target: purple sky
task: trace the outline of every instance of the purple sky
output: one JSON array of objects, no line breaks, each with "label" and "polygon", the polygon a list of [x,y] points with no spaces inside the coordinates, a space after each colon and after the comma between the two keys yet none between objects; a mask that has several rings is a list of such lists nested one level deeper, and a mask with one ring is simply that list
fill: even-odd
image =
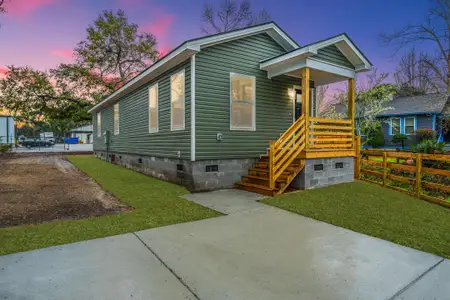
[{"label": "purple sky", "polygon": [[[91,23],[102,10],[122,8],[132,22],[139,24],[142,29],[153,33],[157,37],[160,50],[166,51],[175,47],[184,40],[203,35],[200,29],[200,13],[204,0],[24,0],[13,0],[6,6],[10,13],[0,16],[0,74],[5,66],[13,64],[19,66],[29,65],[39,69],[46,69],[54,67],[59,63],[72,61],[71,52],[77,42],[84,38],[87,25]],[[380,71],[392,71],[396,63],[391,57],[393,49],[382,46],[378,41],[379,32],[394,30],[410,23],[422,22],[430,4],[430,0],[378,0],[374,1],[356,0],[325,0],[317,1],[291,0],[253,0],[252,5],[255,11],[265,8],[279,25],[300,44],[310,43],[345,31]]]}]

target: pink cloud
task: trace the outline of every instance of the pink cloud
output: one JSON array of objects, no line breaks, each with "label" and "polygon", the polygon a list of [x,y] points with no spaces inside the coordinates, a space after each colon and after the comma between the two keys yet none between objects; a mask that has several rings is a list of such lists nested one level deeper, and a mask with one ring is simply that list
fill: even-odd
[{"label": "pink cloud", "polygon": [[73,52],[72,50],[64,49],[54,49],[56,50],[51,50],[51,54],[53,54],[53,55],[68,59],[71,59],[73,56]]},{"label": "pink cloud", "polygon": [[168,54],[172,49],[167,45],[164,43],[163,43],[159,45],[158,48],[159,53],[160,57],[161,58]]},{"label": "pink cloud", "polygon": [[0,79],[3,79],[7,77],[6,74],[8,71],[9,70],[5,67],[1,67],[0,65]]},{"label": "pink cloud", "polygon": [[16,16],[24,16],[37,9],[44,6],[52,4],[58,1],[59,0],[14,0],[10,2],[7,2],[6,8],[8,12],[9,15]]},{"label": "pink cloud", "polygon": [[167,33],[169,30],[175,19],[175,15],[171,14],[165,14],[157,18],[154,22],[150,22],[146,24],[144,24],[141,28],[142,31],[149,32],[159,38],[163,38]]},{"label": "pink cloud", "polygon": [[[165,14],[161,11],[159,11],[160,16],[154,21],[149,22],[143,25],[141,25],[140,30],[144,32],[148,32],[153,34],[157,39],[158,44],[157,47],[160,53],[160,57],[165,56],[171,49],[168,42],[169,36],[169,32],[175,20],[176,16],[173,14]],[[135,0],[126,0],[129,1],[137,1]]]}]

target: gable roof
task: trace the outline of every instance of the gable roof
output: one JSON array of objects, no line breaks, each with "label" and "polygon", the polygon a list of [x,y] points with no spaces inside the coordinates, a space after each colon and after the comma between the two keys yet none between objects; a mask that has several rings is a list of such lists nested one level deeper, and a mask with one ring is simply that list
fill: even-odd
[{"label": "gable roof", "polygon": [[280,55],[262,61],[260,65],[262,69],[270,67],[278,63],[282,63],[284,61],[297,58],[314,56],[318,54],[318,50],[333,45],[335,45],[352,64],[357,72],[370,69],[372,67],[372,63],[368,59],[345,33],[341,34],[312,43],[303,46]]},{"label": "gable roof", "polygon": [[288,51],[298,48],[300,46],[274,22],[266,23],[245,28],[206,36],[185,41],[162,58],[143,71],[88,111],[90,113],[98,110],[109,103],[134,90],[170,69],[176,66],[198,52],[203,48],[215,45],[221,43],[262,33],[266,33],[284,48]]},{"label": "gable roof", "polygon": [[386,104],[387,106],[395,108],[393,110],[389,110],[382,113],[378,115],[379,117],[388,116],[403,115],[426,114],[438,114],[442,112],[448,100],[448,94],[428,94],[419,96],[405,97],[395,98]]}]

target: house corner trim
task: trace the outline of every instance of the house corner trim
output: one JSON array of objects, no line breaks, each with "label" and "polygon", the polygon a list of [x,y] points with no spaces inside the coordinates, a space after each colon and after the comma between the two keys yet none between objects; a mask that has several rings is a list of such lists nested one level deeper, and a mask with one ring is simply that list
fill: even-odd
[{"label": "house corner trim", "polygon": [[196,120],[195,99],[196,94],[195,65],[195,59],[196,55],[195,54],[191,56],[191,67],[190,65],[191,71],[191,161],[195,161],[196,159],[196,138],[195,140],[196,134]]}]

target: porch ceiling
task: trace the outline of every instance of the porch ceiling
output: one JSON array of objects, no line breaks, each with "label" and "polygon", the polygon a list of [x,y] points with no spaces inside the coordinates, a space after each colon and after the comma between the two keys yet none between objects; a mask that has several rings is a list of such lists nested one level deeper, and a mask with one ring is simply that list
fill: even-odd
[{"label": "porch ceiling", "polygon": [[266,70],[268,74],[268,79],[277,76],[284,75],[301,78],[301,69],[308,67],[310,68],[310,78],[314,81],[316,85],[321,85],[344,81],[350,78],[355,78],[356,74],[356,71],[352,69],[332,64],[312,58],[307,58],[299,57],[296,59],[290,59],[287,61],[283,61],[267,66],[261,66],[261,69]]},{"label": "porch ceiling", "polygon": [[[260,64],[260,69],[267,71],[269,78],[282,75],[286,75],[296,77],[301,77],[301,69],[305,68],[309,68],[311,72],[311,78],[318,85],[328,84],[354,78],[357,72],[362,72],[367,71],[373,66],[370,62],[349,38],[346,34],[342,34],[314,43],[298,48],[275,57],[264,60]],[[329,47],[334,47],[339,54],[332,52]]]},{"label": "porch ceiling", "polygon": [[[312,81],[314,81],[315,85],[317,86],[335,83],[336,82],[346,81],[346,80],[351,77],[347,77],[340,75],[319,70],[314,69],[310,69],[310,77]],[[301,78],[301,69],[296,69],[298,70],[295,70],[285,74],[285,75],[298,78]]]}]

